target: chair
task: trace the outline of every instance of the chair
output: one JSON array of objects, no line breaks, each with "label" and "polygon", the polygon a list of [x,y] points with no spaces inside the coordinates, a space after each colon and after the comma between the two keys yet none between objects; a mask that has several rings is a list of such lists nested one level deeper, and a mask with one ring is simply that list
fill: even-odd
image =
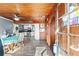
[{"label": "chair", "polygon": [[24,33],[19,33],[18,42],[19,43],[21,43],[23,45]]}]

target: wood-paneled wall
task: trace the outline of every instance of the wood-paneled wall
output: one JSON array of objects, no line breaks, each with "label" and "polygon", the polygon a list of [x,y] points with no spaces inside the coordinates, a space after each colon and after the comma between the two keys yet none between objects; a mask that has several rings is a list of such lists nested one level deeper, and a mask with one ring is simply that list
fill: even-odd
[{"label": "wood-paneled wall", "polygon": [[50,46],[51,44],[50,33],[50,21],[51,23],[50,18],[47,18],[46,27],[46,40],[48,45]]},{"label": "wood-paneled wall", "polygon": [[53,44],[55,43],[55,33],[56,27],[55,29],[56,25],[54,24],[56,24],[55,20],[56,22],[56,9],[57,5],[53,6],[56,7],[52,10],[50,11],[53,11],[49,13],[51,14],[47,17],[46,22],[46,40],[48,44],[50,47],[54,45]]},{"label": "wood-paneled wall", "polygon": [[[70,44],[69,50],[70,48],[70,55],[74,56],[78,55],[76,56],[79,56],[79,52],[71,48],[70,47],[72,46],[74,47],[72,48],[78,49],[79,47],[78,48],[79,41],[79,37],[74,36],[70,36]],[[59,39],[60,44],[63,49],[67,52],[67,46],[68,40],[66,35],[58,35],[60,36]],[[70,26],[70,33],[77,34],[79,35],[79,26],[75,25],[71,25],[73,26]],[[63,31],[61,31],[67,33],[67,27],[63,28]]]},{"label": "wood-paneled wall", "polygon": [[[79,52],[78,51],[71,48],[70,48],[71,46],[75,46],[73,48],[77,49],[78,47],[79,41],[78,43],[79,37],[74,36],[70,36],[70,45],[69,49],[70,49],[70,55],[75,56],[79,56]],[[67,52],[67,46],[68,42],[67,37],[66,35],[59,35],[59,41],[62,48]],[[79,26],[77,25],[71,25],[70,28],[70,33],[79,35]],[[59,17],[63,15],[65,12],[65,5],[63,4],[62,3],[59,7]],[[60,21],[59,19],[60,31],[61,32],[67,33],[67,27],[63,27],[63,25],[62,18]],[[61,6],[63,7],[60,7]],[[63,20],[64,20],[65,19],[63,19]]]}]

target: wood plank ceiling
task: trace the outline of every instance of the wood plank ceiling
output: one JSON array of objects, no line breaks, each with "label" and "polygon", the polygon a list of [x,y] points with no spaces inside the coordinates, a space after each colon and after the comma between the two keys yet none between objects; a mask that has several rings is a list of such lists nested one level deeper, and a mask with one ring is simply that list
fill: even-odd
[{"label": "wood plank ceiling", "polygon": [[[23,4],[0,4],[0,16],[2,16],[14,21],[14,22],[19,23],[24,23],[25,21],[25,23],[32,20],[34,22],[44,22],[45,18],[50,14],[52,14],[50,12],[54,10],[56,5],[57,4],[52,3],[54,4],[48,3],[25,3]],[[14,16],[15,14],[20,17],[20,20],[19,21],[15,21],[14,18]]]}]

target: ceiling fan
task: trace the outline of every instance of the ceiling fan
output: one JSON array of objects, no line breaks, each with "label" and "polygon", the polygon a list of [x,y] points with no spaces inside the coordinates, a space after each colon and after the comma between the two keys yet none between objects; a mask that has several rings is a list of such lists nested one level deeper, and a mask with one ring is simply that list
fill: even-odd
[{"label": "ceiling fan", "polygon": [[19,12],[15,12],[13,16],[13,19],[16,21],[24,21],[31,22],[32,20],[32,18],[21,16]]},{"label": "ceiling fan", "polygon": [[19,21],[20,19],[15,13],[14,16],[14,20]]},{"label": "ceiling fan", "polygon": [[32,21],[32,18],[25,17],[20,15],[21,14],[20,11],[21,13],[20,8],[18,4],[16,4],[16,10],[13,16],[13,19],[16,21],[21,21],[19,20],[24,21],[28,21],[28,22]]},{"label": "ceiling fan", "polygon": [[21,18],[22,17],[18,15],[20,15],[20,9],[18,4],[16,4],[16,10],[13,16],[13,17],[15,21],[19,21]]}]

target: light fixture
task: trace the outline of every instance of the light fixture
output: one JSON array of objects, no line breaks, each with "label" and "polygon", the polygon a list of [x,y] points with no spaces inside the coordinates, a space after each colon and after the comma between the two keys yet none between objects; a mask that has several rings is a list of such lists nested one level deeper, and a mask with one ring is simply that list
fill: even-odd
[{"label": "light fixture", "polygon": [[45,16],[40,16],[41,20],[45,19]]},{"label": "light fixture", "polygon": [[19,21],[20,20],[18,16],[14,15],[14,20]]},{"label": "light fixture", "polygon": [[14,20],[19,21],[20,19],[20,17],[18,17],[20,10],[20,8],[18,4],[16,4],[16,13],[14,15]]},{"label": "light fixture", "polygon": [[43,19],[45,19],[45,16],[42,16]]}]

